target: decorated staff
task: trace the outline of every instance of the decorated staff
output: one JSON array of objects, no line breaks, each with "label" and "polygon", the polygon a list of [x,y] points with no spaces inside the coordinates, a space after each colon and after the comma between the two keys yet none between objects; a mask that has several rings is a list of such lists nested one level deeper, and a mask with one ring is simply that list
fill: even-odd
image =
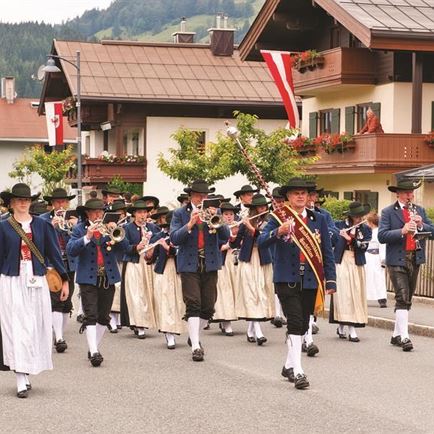
[{"label": "decorated staff", "polygon": [[370,210],[370,205],[363,205],[358,201],[350,203],[349,208],[345,213],[347,217],[344,221],[336,221],[336,227],[340,230],[338,239],[334,248],[334,256],[335,256],[338,292],[332,296],[330,307],[330,323],[338,323],[337,333],[340,339],[345,339],[344,326],[348,326],[350,342],[360,342],[355,329],[365,327],[368,321],[365,276],[365,253],[372,236],[372,232],[369,226],[363,223],[362,219]]},{"label": "decorated staff", "polygon": [[222,225],[216,229],[210,228],[201,218],[200,205],[214,189],[202,180],[195,180],[190,187],[183,190],[190,195],[191,202],[187,205],[174,211],[170,229],[170,237],[173,245],[179,246],[177,258],[177,267],[181,277],[183,296],[186,307],[185,317],[188,322],[189,339],[192,349],[192,361],[204,361],[204,351],[199,341],[200,330],[204,328],[213,316],[217,293],[217,272],[221,267],[221,255],[219,249],[219,243],[225,243],[229,238],[229,230],[226,225]]},{"label": "decorated staff", "polygon": [[65,269],[67,270],[69,282],[69,295],[67,300],[61,301],[59,292],[50,292],[52,309],[52,317],[55,346],[57,353],[63,353],[67,348],[67,344],[64,338],[64,334],[68,319],[72,312],[73,307],[72,302],[72,297],[74,292],[76,260],[66,254],[66,246],[70,238],[72,232],[72,228],[77,224],[78,220],[76,215],[67,216],[66,212],[69,208],[69,202],[77,196],[68,194],[64,188],[55,188],[50,195],[44,196],[44,200],[52,205],[52,210],[41,215],[41,218],[51,223],[56,231],[59,246],[64,263]]},{"label": "decorated staff", "polygon": [[[26,398],[31,386],[28,376],[38,374],[43,371],[52,369],[52,324],[51,305],[47,278],[47,273],[59,279],[59,283],[51,286],[51,290],[60,290],[60,302],[68,299],[68,277],[63,262],[54,228],[43,219],[32,216],[29,212],[32,200],[38,198],[39,194],[32,195],[28,185],[20,183],[13,186],[10,192],[3,191],[0,196],[14,215],[0,223],[0,370],[13,370],[16,374],[18,398]],[[52,270],[47,271],[46,262],[52,264],[58,275]]]},{"label": "decorated staff", "polygon": [[154,223],[148,223],[149,213],[153,208],[153,204],[148,204],[142,200],[138,200],[127,210],[133,217],[134,221],[128,224],[125,228],[128,247],[124,255],[123,260],[121,295],[121,322],[123,326],[132,327],[138,339],[146,339],[145,329],[152,328],[156,326],[153,302],[153,279],[151,273],[153,273],[151,266],[146,263],[146,259],[151,257],[152,252],[146,253],[142,251],[150,244],[156,240],[161,230]]},{"label": "decorated staff", "polygon": [[248,320],[247,341],[262,346],[267,340],[261,329],[260,322],[267,321],[274,317],[274,290],[272,280],[272,259],[270,249],[266,246],[257,247],[257,239],[265,222],[264,212],[268,210],[269,203],[263,194],[255,194],[251,204],[246,206],[250,209],[250,215],[244,218],[234,242],[230,242],[231,248],[240,248],[236,288],[236,312],[239,319]]},{"label": "decorated staff", "polygon": [[397,201],[393,204],[383,209],[381,216],[378,233],[379,243],[386,243],[386,264],[395,292],[395,326],[391,340],[391,344],[400,347],[406,352],[413,350],[413,344],[409,338],[408,327],[408,319],[416,286],[420,265],[425,263],[425,242],[424,237],[434,235],[434,226],[426,214],[424,208],[414,204],[414,190],[420,187],[421,182],[399,181],[397,185],[388,187],[389,191],[396,193]]},{"label": "decorated staff", "polygon": [[301,366],[302,337],[309,328],[309,317],[312,311],[318,312],[324,307],[324,293],[329,294],[336,291],[336,273],[331,244],[327,224],[323,216],[306,208],[308,196],[311,184],[302,179],[294,178],[281,188],[281,194],[287,198],[289,206],[285,207],[287,212],[292,214],[292,220],[282,221],[279,215],[273,212],[269,221],[258,238],[258,247],[268,247],[275,244],[273,274],[275,286],[284,313],[287,319],[287,336],[288,354],[286,362],[281,373],[300,390],[309,387],[309,382]]},{"label": "decorated staff", "polygon": [[86,336],[89,350],[88,357],[93,367],[98,367],[104,361],[99,349],[103,336],[110,323],[110,311],[113,301],[115,290],[115,284],[120,281],[120,275],[117,264],[117,252],[125,250],[128,244],[125,239],[114,244],[110,238],[102,232],[104,225],[109,229],[116,229],[116,223],[112,222],[105,225],[102,222],[105,206],[104,202],[98,199],[89,199],[84,206],[78,206],[77,211],[82,217],[82,222],[75,226],[70,240],[67,245],[67,254],[77,258],[76,275],[76,281],[79,285],[84,314],[84,318],[80,332],[86,331]]}]

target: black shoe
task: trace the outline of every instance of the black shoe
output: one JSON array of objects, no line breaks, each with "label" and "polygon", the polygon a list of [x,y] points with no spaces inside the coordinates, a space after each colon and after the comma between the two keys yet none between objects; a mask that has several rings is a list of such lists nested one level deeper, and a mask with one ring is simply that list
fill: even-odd
[{"label": "black shoe", "polygon": [[391,337],[390,344],[391,344],[395,346],[401,347],[402,345],[401,336],[399,335],[394,337],[393,336]]},{"label": "black shoe", "polygon": [[174,350],[176,348],[176,344],[173,344],[169,345],[168,343],[167,348],[170,350]]},{"label": "black shoe", "polygon": [[234,336],[234,333],[232,332],[225,332],[225,336]]},{"label": "black shoe", "polygon": [[302,352],[307,352],[307,346],[305,342],[303,342],[302,345]]},{"label": "black shoe", "polygon": [[67,348],[68,347],[66,341],[62,339],[57,341],[56,340],[55,347],[57,352],[59,353],[63,353]]},{"label": "black shoe", "polygon": [[267,342],[267,338],[264,336],[261,337],[256,339],[256,342],[258,346],[262,346],[263,344]]},{"label": "black shoe", "polygon": [[133,331],[136,336],[138,336],[138,330],[135,328],[133,328]]},{"label": "black shoe", "polygon": [[83,323],[84,317],[84,315],[82,314],[81,314],[76,317],[77,322]]},{"label": "black shoe", "polygon": [[360,340],[357,336],[353,338],[354,337],[349,336],[349,338],[348,338],[350,342],[360,342]]},{"label": "black shoe", "polygon": [[413,345],[410,339],[408,338],[404,338],[406,339],[403,339],[401,344],[403,352],[408,352],[413,350]]},{"label": "black shoe", "polygon": [[314,322],[312,325],[312,334],[317,334],[319,332],[319,328]]},{"label": "black shoe", "polygon": [[345,333],[342,333],[342,335],[339,331],[339,328],[337,328],[336,332],[340,339],[346,339],[347,337]]},{"label": "black shoe", "polygon": [[285,366],[283,366],[281,374],[283,377],[287,378],[289,382],[294,383],[295,380],[293,368],[290,368],[286,369]]},{"label": "black shoe", "polygon": [[122,330],[122,325],[118,325],[115,327],[119,330]]},{"label": "black shoe", "polygon": [[[189,337],[187,341],[188,346],[192,347],[190,346],[192,346],[191,341],[191,340]],[[201,342],[199,342],[200,349],[204,352],[204,350],[202,346]]]},{"label": "black shoe", "polygon": [[378,301],[380,308],[387,308],[387,299],[379,299]]},{"label": "black shoe", "polygon": [[204,353],[202,349],[195,349],[192,354],[192,360],[197,362],[199,361],[203,361],[204,359]]},{"label": "black shoe", "polygon": [[27,398],[28,396],[28,389],[23,390],[17,392],[17,397],[20,398]]},{"label": "black shoe", "polygon": [[111,328],[110,331],[110,333],[115,334],[119,333],[118,332],[118,329],[116,328]]},{"label": "black shoe", "polygon": [[144,340],[142,339],[146,339],[146,335],[144,333],[142,334],[137,334],[137,339]]},{"label": "black shoe", "polygon": [[248,334],[247,336],[247,342],[251,343],[255,343],[256,341],[255,337],[250,337]]},{"label": "black shoe", "polygon": [[29,382],[27,385],[26,383],[26,387],[28,391],[32,390],[32,386]]},{"label": "black shoe", "polygon": [[282,318],[280,317],[275,317],[272,323],[276,328],[281,328],[283,324]]},{"label": "black shoe", "polygon": [[210,324],[208,321],[207,325],[202,329],[205,330],[209,330],[210,328]]},{"label": "black shoe", "polygon": [[308,380],[305,374],[299,374],[295,377],[294,381],[294,385],[296,389],[304,389],[309,387],[310,385]]},{"label": "black shoe", "polygon": [[97,353],[93,353],[90,358],[90,361],[93,367],[99,367],[103,361],[104,360],[102,356],[99,352],[95,352]]},{"label": "black shoe", "polygon": [[225,329],[222,324],[223,323],[219,323],[219,328],[221,332],[221,333],[225,334]]},{"label": "black shoe", "polygon": [[88,360],[92,359],[91,358],[91,354],[90,351],[88,351],[87,356]]},{"label": "black shoe", "polygon": [[307,345],[307,350],[306,350],[308,358],[309,357],[313,357],[319,352],[319,348],[313,343],[311,343],[308,347]]}]

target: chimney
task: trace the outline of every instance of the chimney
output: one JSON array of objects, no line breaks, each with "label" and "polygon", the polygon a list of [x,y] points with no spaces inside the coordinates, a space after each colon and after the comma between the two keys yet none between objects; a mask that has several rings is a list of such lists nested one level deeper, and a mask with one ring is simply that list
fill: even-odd
[{"label": "chimney", "polygon": [[[228,17],[225,15],[222,17],[222,14],[218,14],[216,18],[216,27],[208,29],[210,36],[211,52],[216,56],[232,56],[234,49],[234,34],[236,29],[228,28]],[[223,17],[223,29],[220,25]]]},{"label": "chimney", "polygon": [[180,26],[180,31],[173,33],[172,35],[174,39],[174,43],[194,43],[194,38],[196,34],[196,32],[187,32],[186,29],[186,18],[182,16]]},{"label": "chimney", "polygon": [[13,104],[17,96],[15,89],[15,77],[9,76],[1,79],[1,98],[4,98],[8,104]]}]

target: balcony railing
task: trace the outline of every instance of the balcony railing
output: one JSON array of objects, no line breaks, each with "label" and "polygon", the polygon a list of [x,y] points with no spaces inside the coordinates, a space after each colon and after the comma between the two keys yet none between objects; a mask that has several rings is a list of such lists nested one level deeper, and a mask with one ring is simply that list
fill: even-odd
[{"label": "balcony railing", "polygon": [[[146,181],[147,167],[147,162],[133,162],[125,163],[109,162],[96,158],[85,158],[83,161],[83,178],[82,180],[84,184],[104,184],[110,182],[111,179],[116,176],[120,176],[124,181],[134,183],[140,183]],[[67,177],[68,182],[72,183],[76,183],[76,171],[70,173]]]},{"label": "balcony railing", "polygon": [[366,134],[354,136],[354,149],[341,153],[336,152],[328,154],[321,150],[319,154],[320,159],[308,170],[312,173],[326,173],[330,174],[335,173],[392,173],[425,165],[434,163],[434,148],[425,143],[425,135],[421,134]]},{"label": "balcony railing", "polygon": [[309,68],[302,73],[294,69],[293,72],[293,77],[296,95],[303,96],[316,95],[318,91],[324,88],[338,85],[349,84],[375,84],[376,79],[375,74],[375,66],[373,53],[367,49],[361,48],[351,48],[339,47],[319,53],[324,59],[322,66],[311,70]]}]

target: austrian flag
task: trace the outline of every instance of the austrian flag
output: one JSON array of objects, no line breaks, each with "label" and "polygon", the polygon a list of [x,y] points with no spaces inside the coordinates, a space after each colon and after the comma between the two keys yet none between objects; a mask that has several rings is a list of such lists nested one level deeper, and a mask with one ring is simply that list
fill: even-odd
[{"label": "austrian flag", "polygon": [[45,109],[47,124],[49,146],[63,145],[63,102],[49,102],[45,104]]},{"label": "austrian flag", "polygon": [[292,60],[289,52],[261,50],[261,53],[267,65],[280,93],[286,110],[290,127],[295,128],[299,128],[299,120],[298,111],[295,99],[292,75]]}]

